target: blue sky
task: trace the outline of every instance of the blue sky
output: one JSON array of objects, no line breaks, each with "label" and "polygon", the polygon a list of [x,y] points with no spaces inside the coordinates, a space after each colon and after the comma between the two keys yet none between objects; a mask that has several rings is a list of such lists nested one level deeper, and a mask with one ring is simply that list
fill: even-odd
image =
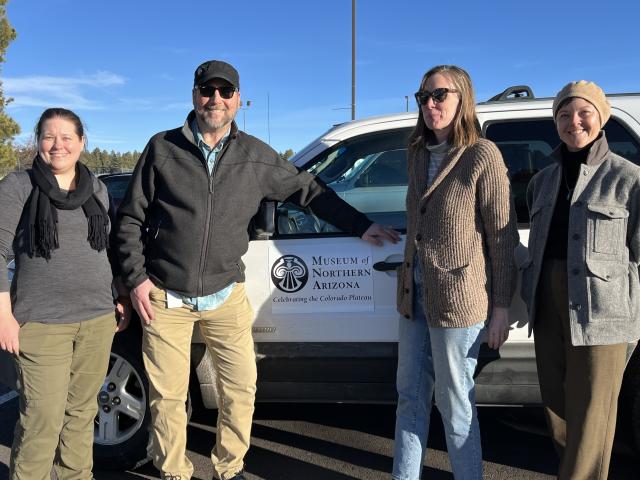
[{"label": "blue sky", "polygon": [[[191,107],[191,91],[194,69],[202,61],[215,58],[230,62],[240,71],[242,99],[252,105],[237,115],[238,125],[281,151],[291,148],[297,151],[334,124],[349,120],[351,96],[351,0],[284,1],[107,0],[10,0],[6,11],[19,36],[9,47],[2,70],[5,94],[15,99],[8,109],[24,130],[17,142],[25,142],[44,107],[63,106],[75,110],[87,124],[89,149],[142,150],[151,134],[181,125]],[[568,2],[541,0],[527,2],[495,1],[357,0],[357,118],[405,111],[405,97],[416,91],[424,71],[437,64],[454,63],[470,71],[478,100],[485,100],[511,85],[529,84],[537,96],[553,96],[566,82],[584,78],[598,83],[608,92],[640,92],[640,42],[637,35],[640,1],[626,0]],[[415,102],[410,100],[409,109],[416,110]]]}]

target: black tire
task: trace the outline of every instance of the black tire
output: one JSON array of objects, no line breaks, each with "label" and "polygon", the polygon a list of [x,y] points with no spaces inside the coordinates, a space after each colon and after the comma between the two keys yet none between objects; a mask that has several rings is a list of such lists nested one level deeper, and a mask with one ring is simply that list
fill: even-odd
[{"label": "black tire", "polygon": [[111,352],[107,376],[98,397],[99,412],[96,417],[94,433],[94,464],[98,469],[123,470],[135,468],[148,462],[150,458],[147,452],[150,416],[148,401],[148,383],[142,361],[140,336],[128,331],[116,335]]}]

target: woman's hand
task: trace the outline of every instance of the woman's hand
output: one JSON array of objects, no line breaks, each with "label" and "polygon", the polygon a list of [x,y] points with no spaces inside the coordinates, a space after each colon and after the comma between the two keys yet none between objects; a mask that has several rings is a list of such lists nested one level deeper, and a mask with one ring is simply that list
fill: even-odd
[{"label": "woman's hand", "polygon": [[400,240],[400,233],[390,227],[385,227],[376,223],[370,224],[370,226],[362,236],[361,239],[376,246],[383,246],[383,239],[394,244]]},{"label": "woman's hand", "polygon": [[0,349],[4,350],[10,353],[17,354],[19,353],[19,333],[20,327],[12,312],[9,292],[0,292]]},{"label": "woman's hand", "polygon": [[3,316],[4,318],[0,319],[0,349],[7,351],[8,353],[19,354],[19,335],[20,327],[14,316],[11,313],[8,318]]},{"label": "woman's hand", "polygon": [[0,309],[0,349],[15,354],[19,354],[19,335],[20,327],[17,321],[11,312],[10,303],[9,304]]},{"label": "woman's hand", "polygon": [[132,305],[129,296],[122,296],[122,295],[117,298],[115,308],[116,317],[118,321],[117,323],[116,332],[121,332],[127,328],[130,322],[131,317],[132,313]]},{"label": "woman's hand", "polygon": [[508,308],[504,307],[494,307],[492,313],[490,323],[488,329],[488,338],[487,342],[489,347],[493,349],[497,349],[504,344],[508,337],[510,328],[508,312]]}]

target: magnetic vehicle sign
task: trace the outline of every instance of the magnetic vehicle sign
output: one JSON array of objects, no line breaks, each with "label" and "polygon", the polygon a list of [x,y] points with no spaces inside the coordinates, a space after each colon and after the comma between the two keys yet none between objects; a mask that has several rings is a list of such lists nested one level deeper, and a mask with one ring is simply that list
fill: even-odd
[{"label": "magnetic vehicle sign", "polygon": [[323,249],[317,245],[311,246],[290,246],[284,251],[273,245],[269,250],[271,285],[271,304],[273,313],[328,312],[374,311],[372,257],[370,247],[351,247],[341,248],[337,254],[334,247]]}]

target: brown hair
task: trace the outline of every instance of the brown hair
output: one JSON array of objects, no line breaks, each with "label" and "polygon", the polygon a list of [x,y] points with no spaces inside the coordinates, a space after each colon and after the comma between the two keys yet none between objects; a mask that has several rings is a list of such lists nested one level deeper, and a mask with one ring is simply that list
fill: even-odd
[{"label": "brown hair", "polygon": [[69,121],[75,125],[75,132],[81,140],[85,137],[83,124],[78,115],[72,111],[67,109],[57,107],[55,108],[48,108],[42,113],[38,121],[34,130],[36,141],[38,141],[42,132],[42,128],[45,122],[53,118],[59,117]]},{"label": "brown hair", "polygon": [[[481,132],[475,109],[475,97],[471,80],[469,74],[462,68],[452,65],[440,65],[432,68],[424,74],[420,84],[421,91],[430,77],[436,74],[440,74],[448,78],[458,92],[460,100],[458,111],[453,120],[453,126],[447,142],[454,148],[473,145],[481,136]],[[425,147],[426,143],[435,141],[435,135],[425,124],[421,107],[419,113],[416,126],[409,139],[409,148]]]}]

